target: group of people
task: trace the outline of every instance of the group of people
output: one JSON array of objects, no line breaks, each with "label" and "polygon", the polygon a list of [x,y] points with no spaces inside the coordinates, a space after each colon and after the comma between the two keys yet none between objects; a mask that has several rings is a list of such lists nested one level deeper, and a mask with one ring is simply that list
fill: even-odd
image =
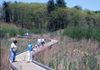
[{"label": "group of people", "polygon": [[38,38],[37,40],[37,44],[34,46],[38,48],[39,47],[43,47],[45,43],[45,39],[43,38]]},{"label": "group of people", "polygon": [[[17,40],[13,40],[12,44],[11,42],[10,53],[10,60],[11,62],[15,62],[17,49],[17,45],[15,44],[17,44]],[[31,62],[32,61],[32,57],[33,45],[31,40],[29,40],[27,47],[27,62]],[[43,46],[44,46],[45,42],[45,39],[41,38],[43,39],[40,38],[38,39],[37,40],[37,44],[35,45],[36,49],[38,47],[39,48]]]}]

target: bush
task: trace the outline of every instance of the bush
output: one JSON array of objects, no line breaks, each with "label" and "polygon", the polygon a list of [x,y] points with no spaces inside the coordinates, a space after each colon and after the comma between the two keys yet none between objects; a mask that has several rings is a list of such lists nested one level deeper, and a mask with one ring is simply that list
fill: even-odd
[{"label": "bush", "polygon": [[67,27],[64,31],[64,35],[66,35],[72,38],[79,39],[85,38],[88,39],[90,38],[95,39],[100,41],[100,29],[98,28],[93,27],[95,28],[89,28],[75,27]]},{"label": "bush", "polygon": [[92,31],[93,35],[92,33],[93,38],[100,41],[100,28],[96,29],[98,28],[94,28]]},{"label": "bush", "polygon": [[98,66],[97,64],[97,60],[94,55],[91,55],[87,57],[87,66],[88,66],[90,70],[97,70]]},{"label": "bush", "polygon": [[41,27],[41,29],[34,27],[31,29],[29,29],[29,33],[40,34],[46,33],[46,29],[42,29]]},{"label": "bush", "polygon": [[64,34],[70,36],[68,37],[79,39],[83,38],[84,34],[85,36],[86,30],[85,29],[77,27],[68,27],[64,30]]},{"label": "bush", "polygon": [[24,28],[19,28],[18,34],[23,35],[27,32],[28,32],[30,31]]},{"label": "bush", "polygon": [[18,32],[19,29],[15,26],[11,24],[4,24],[6,23],[0,25],[0,38],[4,37],[8,37],[15,36]]},{"label": "bush", "polygon": [[0,38],[9,37],[16,36],[17,34],[21,34],[22,35],[26,32],[28,32],[28,30],[23,28],[19,28],[12,24],[4,24],[6,23],[0,25]]}]

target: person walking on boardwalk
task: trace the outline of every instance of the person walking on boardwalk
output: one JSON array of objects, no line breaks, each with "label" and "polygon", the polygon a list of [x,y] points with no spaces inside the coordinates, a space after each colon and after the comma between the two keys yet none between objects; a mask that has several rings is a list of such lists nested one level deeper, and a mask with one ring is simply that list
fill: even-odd
[{"label": "person walking on boardwalk", "polygon": [[43,47],[45,43],[45,39],[43,37],[41,40],[41,44]]},{"label": "person walking on boardwalk", "polygon": [[29,40],[29,42],[27,46],[27,62],[31,62],[32,60],[32,54],[33,46],[31,40]]},{"label": "person walking on boardwalk", "polygon": [[13,40],[12,44],[11,42],[10,53],[10,60],[11,62],[15,62],[16,57],[17,45],[16,47],[17,40]]}]

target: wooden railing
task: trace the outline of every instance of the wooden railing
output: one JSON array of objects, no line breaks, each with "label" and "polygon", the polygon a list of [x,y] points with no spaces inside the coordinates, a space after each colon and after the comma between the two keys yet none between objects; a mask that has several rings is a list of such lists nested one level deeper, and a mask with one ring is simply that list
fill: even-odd
[{"label": "wooden railing", "polygon": [[[43,50],[55,44],[58,42],[57,40],[51,40],[49,43],[46,43],[45,45],[33,53],[33,57],[36,53],[41,52]],[[34,63],[35,65],[38,65],[39,67],[43,68],[43,70],[54,70],[52,68],[49,67],[48,66],[44,65],[34,60],[31,62]],[[17,68],[17,65],[16,65],[17,63],[15,62],[14,63],[10,62],[11,68],[12,70],[23,70],[21,68],[19,69],[19,68]],[[21,56],[21,57],[24,57],[24,55],[23,54],[25,53],[26,56],[26,52],[20,53],[20,54],[18,54],[17,56]],[[21,63],[21,61],[18,61],[19,63]],[[25,59],[22,59],[22,61]],[[29,69],[26,69],[26,70],[29,70]],[[19,58],[20,60],[21,58]],[[23,55],[23,56],[22,55]],[[25,61],[24,61],[25,62]],[[15,63],[16,63],[16,64]]]}]

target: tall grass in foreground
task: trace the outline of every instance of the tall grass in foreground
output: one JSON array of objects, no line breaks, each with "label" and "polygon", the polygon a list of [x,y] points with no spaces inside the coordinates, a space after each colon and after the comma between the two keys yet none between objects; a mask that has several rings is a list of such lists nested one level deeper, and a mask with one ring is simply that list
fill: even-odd
[{"label": "tall grass in foreground", "polygon": [[[1,59],[0,65],[0,69],[3,70],[10,70],[9,58],[10,46],[12,42],[13,41],[11,41],[7,39],[0,39],[0,61]],[[18,54],[24,52],[26,49],[27,51],[27,46],[29,39],[17,39],[18,43],[17,44],[17,52]],[[33,42],[33,47],[35,43],[35,40],[33,40],[32,44]]]},{"label": "tall grass in foreground", "polygon": [[[0,59],[1,57],[0,62],[1,60],[0,64],[1,62],[0,69],[3,70],[10,70],[9,63],[9,59],[8,61],[9,55],[9,48],[8,50],[9,47],[8,42],[0,39]],[[4,46],[7,45],[6,47]]]},{"label": "tall grass in foreground", "polygon": [[[97,56],[96,52],[100,52],[99,51],[100,48],[98,46],[100,45],[99,41],[91,40],[92,39],[87,40],[87,39],[78,40],[74,40],[70,38],[65,37],[60,39],[57,39],[58,38],[60,38],[60,36],[57,37],[57,35],[56,35],[56,39],[59,41],[58,43],[52,46],[52,48],[48,49],[47,49],[44,51],[36,55],[38,58],[36,60],[54,69],[55,70],[99,70],[100,68],[100,62],[98,59],[97,61],[96,54]],[[95,48],[99,48],[97,49],[95,51]],[[92,54],[94,53],[95,55]]]},{"label": "tall grass in foreground", "polygon": [[64,35],[66,35],[72,38],[76,39],[80,39],[84,38],[89,39],[95,39],[100,41],[100,28],[95,28],[97,27],[92,28],[88,28],[76,27],[67,27],[64,31]]}]

